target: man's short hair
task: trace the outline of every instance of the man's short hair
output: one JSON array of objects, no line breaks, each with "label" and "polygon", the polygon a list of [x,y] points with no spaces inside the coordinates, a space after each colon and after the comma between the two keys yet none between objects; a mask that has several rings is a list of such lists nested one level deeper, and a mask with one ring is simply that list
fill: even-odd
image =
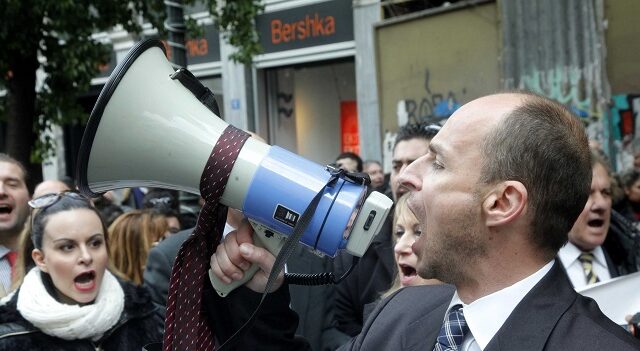
[{"label": "man's short hair", "polygon": [[376,164],[382,167],[382,165],[380,161],[374,160],[367,160],[363,162],[363,169],[365,169],[369,167],[369,165],[374,164]]},{"label": "man's short hair", "polygon": [[592,175],[590,155],[587,136],[581,121],[564,106],[546,98],[526,92],[516,92],[524,95],[523,104],[511,111],[504,121],[489,134],[481,146],[484,157],[480,182],[487,184],[494,184],[502,181],[511,180],[519,181],[526,187],[531,213],[531,226],[532,242],[549,253],[551,257],[567,242],[569,232],[584,207],[589,195]]},{"label": "man's short hair", "polygon": [[356,154],[352,152],[342,152],[336,157],[336,161],[342,159],[351,159],[357,162],[357,171],[362,173],[363,169],[363,162],[361,158]]},{"label": "man's short hair", "polygon": [[143,208],[151,210],[162,215],[178,217],[180,210],[178,197],[175,191],[173,191],[162,189],[150,189],[143,199]]},{"label": "man's short hair", "polygon": [[0,153],[0,162],[3,162],[15,164],[22,172],[22,179],[25,184],[26,184],[28,178],[28,174],[26,169],[22,163],[7,154],[3,153]]},{"label": "man's short hair", "polygon": [[398,130],[394,144],[393,149],[394,150],[399,142],[405,141],[418,138],[419,139],[423,139],[427,141],[431,141],[435,136],[441,128],[441,126],[437,124],[421,122],[419,123],[410,123],[403,126]]}]

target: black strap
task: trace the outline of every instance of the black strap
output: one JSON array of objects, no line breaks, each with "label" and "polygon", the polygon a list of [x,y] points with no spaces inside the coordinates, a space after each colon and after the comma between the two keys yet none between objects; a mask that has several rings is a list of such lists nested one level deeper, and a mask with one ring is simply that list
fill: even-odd
[{"label": "black strap", "polygon": [[190,71],[185,68],[180,68],[169,77],[172,79],[177,79],[189,90],[208,108],[217,116],[220,116],[219,108],[213,94],[210,89],[204,86]]},{"label": "black strap", "polygon": [[368,173],[362,172],[349,172],[336,166],[335,164],[330,164],[332,165],[327,165],[327,169],[334,178],[332,178],[334,182],[339,178],[342,178],[352,183],[363,185],[369,185],[371,181],[370,182],[370,177]]},{"label": "black strap", "polygon": [[253,324],[262,304],[280,272],[282,271],[286,262],[298,244],[299,240],[308,226],[327,187],[334,187],[339,175],[333,173],[328,181],[314,197],[305,210],[296,224],[292,234],[286,240],[274,263],[266,284],[264,292],[258,305],[247,321],[228,339],[218,349],[223,350],[228,347],[232,347],[240,340],[240,336],[246,332]]}]

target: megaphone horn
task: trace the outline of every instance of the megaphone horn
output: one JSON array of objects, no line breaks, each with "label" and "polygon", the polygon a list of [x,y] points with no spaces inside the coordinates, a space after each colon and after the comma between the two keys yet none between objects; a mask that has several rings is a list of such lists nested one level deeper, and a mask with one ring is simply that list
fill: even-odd
[{"label": "megaphone horn", "polygon": [[[228,125],[208,108],[181,79],[176,79],[176,73],[166,57],[163,44],[158,40],[148,39],[136,44],[126,57],[116,68],[100,94],[86,127],[79,153],[77,176],[80,191],[95,198],[100,192],[129,187],[155,187],[173,189],[199,194],[201,177],[213,148]],[[267,248],[275,254],[280,245],[278,240],[264,238],[282,238],[290,235],[300,215],[319,192],[324,191],[315,212],[300,241],[313,250],[332,256],[342,249],[361,257],[372,240],[382,226],[392,204],[391,199],[374,191],[368,197],[365,185],[340,177],[334,186],[323,188],[334,175],[324,167],[279,147],[269,145],[250,137],[242,147],[234,164],[220,202],[225,205],[242,211],[252,224]]]}]

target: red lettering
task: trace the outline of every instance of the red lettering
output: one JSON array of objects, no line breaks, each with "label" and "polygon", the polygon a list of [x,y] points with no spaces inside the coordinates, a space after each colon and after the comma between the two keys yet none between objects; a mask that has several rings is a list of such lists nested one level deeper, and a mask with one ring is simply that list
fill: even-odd
[{"label": "red lettering", "polygon": [[305,25],[305,21],[301,20],[297,22],[297,38],[300,40],[304,40],[307,36],[307,31]]},{"label": "red lettering", "polygon": [[330,35],[335,34],[335,20],[333,16],[327,16],[325,19],[326,23],[325,30],[325,35]]},{"label": "red lettering", "polygon": [[277,20],[272,20],[271,25],[271,40],[273,44],[279,44],[282,40],[282,32],[281,34],[282,23],[281,21],[276,19]]},{"label": "red lettering", "polygon": [[320,17],[318,13],[311,15],[306,15],[305,18],[300,20],[289,23],[284,23],[278,19],[271,20],[271,42],[274,44],[279,44],[283,42],[288,42],[298,40],[305,40],[311,37],[323,36],[327,36],[335,34],[335,30],[336,22],[333,16]]},{"label": "red lettering", "polygon": [[314,36],[320,36],[320,35],[324,36],[324,30],[322,21],[319,17],[317,13],[314,15],[313,28]]},{"label": "red lettering", "polygon": [[282,28],[282,32],[283,40],[286,42],[288,42],[293,39],[291,36],[292,33],[290,25],[285,23]]},{"label": "red lettering", "polygon": [[206,39],[191,39],[187,41],[186,45],[188,53],[188,56],[194,57],[197,56],[205,56],[208,52],[208,43]]},{"label": "red lettering", "polygon": [[297,22],[294,22],[290,24],[291,32],[292,30],[291,40],[295,40],[300,38],[297,38]]},{"label": "red lettering", "polygon": [[110,64],[108,63],[104,63],[106,64],[100,64],[99,63],[98,68],[100,72],[104,72],[108,70],[110,68]]}]

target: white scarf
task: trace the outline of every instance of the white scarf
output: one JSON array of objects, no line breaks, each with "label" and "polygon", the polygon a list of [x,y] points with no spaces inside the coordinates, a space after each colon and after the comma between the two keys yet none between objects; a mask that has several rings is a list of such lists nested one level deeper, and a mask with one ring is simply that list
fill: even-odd
[{"label": "white scarf", "polygon": [[17,303],[17,308],[21,315],[41,331],[46,334],[66,340],[78,340],[90,338],[94,341],[99,340],[103,334],[115,325],[118,321],[124,308],[124,293],[118,281],[110,272],[106,270],[96,300],[92,304],[83,306],[63,304],[50,295],[43,284],[39,268],[35,267],[26,275],[20,288]]}]

